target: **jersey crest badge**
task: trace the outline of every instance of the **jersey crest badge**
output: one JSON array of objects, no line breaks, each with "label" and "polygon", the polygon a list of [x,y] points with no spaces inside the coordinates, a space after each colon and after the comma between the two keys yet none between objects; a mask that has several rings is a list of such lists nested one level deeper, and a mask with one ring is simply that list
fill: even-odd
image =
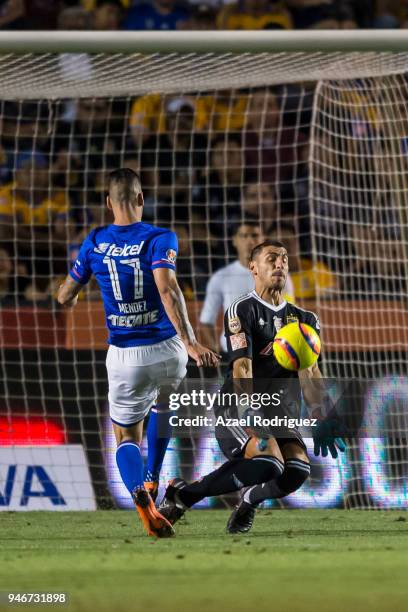
[{"label": "jersey crest badge", "polygon": [[166,257],[169,262],[174,264],[176,261],[177,254],[175,250],[171,249],[168,249],[166,252]]},{"label": "jersey crest badge", "polygon": [[282,318],[275,316],[273,317],[274,323],[274,324],[276,332],[277,332],[282,328],[283,324]]},{"label": "jersey crest badge", "polygon": [[229,329],[231,333],[236,334],[240,332],[241,330],[241,322],[239,318],[240,317],[232,317],[234,318],[229,318],[228,325],[229,325]]},{"label": "jersey crest badge", "polygon": [[266,324],[262,317],[260,317],[258,323],[259,326],[262,330],[265,325]]},{"label": "jersey crest badge", "polygon": [[243,333],[237,333],[230,337],[231,344],[232,350],[237,350],[248,347],[247,346],[247,342],[246,338],[245,333],[241,332]]}]

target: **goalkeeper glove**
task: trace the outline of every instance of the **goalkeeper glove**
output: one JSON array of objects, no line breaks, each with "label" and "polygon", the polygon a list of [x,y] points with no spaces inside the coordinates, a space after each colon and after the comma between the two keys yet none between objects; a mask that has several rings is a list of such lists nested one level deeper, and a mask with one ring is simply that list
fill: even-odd
[{"label": "goalkeeper glove", "polygon": [[319,422],[313,429],[312,435],[314,442],[314,453],[317,457],[320,453],[323,457],[327,457],[329,450],[332,458],[336,459],[338,455],[337,449],[343,453],[346,449],[346,444],[341,436],[344,435],[338,420],[332,417],[329,417]]}]

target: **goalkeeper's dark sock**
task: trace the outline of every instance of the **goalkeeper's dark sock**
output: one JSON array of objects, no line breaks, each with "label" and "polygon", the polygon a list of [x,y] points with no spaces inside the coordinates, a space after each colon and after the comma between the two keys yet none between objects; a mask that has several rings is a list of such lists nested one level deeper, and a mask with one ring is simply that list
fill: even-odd
[{"label": "goalkeeper's dark sock", "polygon": [[181,502],[189,507],[206,497],[216,496],[237,491],[244,487],[264,482],[273,478],[275,478],[283,472],[283,465],[281,461],[275,457],[262,455],[249,459],[240,458],[231,460],[225,463],[217,469],[205,476],[200,480],[192,483],[178,490],[177,494]]},{"label": "goalkeeper's dark sock", "polygon": [[144,480],[148,482],[158,482],[164,458],[171,436],[171,427],[169,423],[169,414],[167,406],[157,405],[150,413],[146,432],[148,445],[148,454],[145,469]]},{"label": "goalkeeper's dark sock", "polygon": [[244,496],[244,501],[253,505],[257,505],[268,499],[275,499],[284,497],[300,488],[310,475],[310,464],[299,459],[288,459],[285,463],[284,472],[275,479],[265,483],[254,486],[247,490]]},{"label": "goalkeeper's dark sock", "polygon": [[116,452],[116,461],[122,479],[128,490],[131,494],[138,489],[143,487],[143,460],[141,455],[139,446],[134,441],[125,441],[118,446]]}]

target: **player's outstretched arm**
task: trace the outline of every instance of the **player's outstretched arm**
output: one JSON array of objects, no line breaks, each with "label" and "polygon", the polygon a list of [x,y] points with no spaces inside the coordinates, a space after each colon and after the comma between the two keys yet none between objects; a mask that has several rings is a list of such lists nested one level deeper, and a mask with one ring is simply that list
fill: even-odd
[{"label": "player's outstretched arm", "polygon": [[219,356],[213,351],[197,342],[193,329],[189,320],[186,306],[183,294],[178,284],[174,270],[166,268],[155,268],[153,272],[156,285],[166,312],[178,335],[184,343],[191,358],[196,361],[197,366],[217,366],[219,362]]},{"label": "player's outstretched arm", "polygon": [[79,293],[83,286],[82,284],[77,282],[68,274],[64,282],[60,286],[57,293],[57,299],[58,303],[67,308],[70,308],[75,306],[77,302]]},{"label": "player's outstretched arm", "polygon": [[313,417],[321,419],[326,415],[322,414],[321,409],[323,405],[323,400],[325,392],[323,378],[318,365],[317,362],[310,367],[298,371],[298,375],[300,382],[303,396],[307,406]]},{"label": "player's outstretched arm", "polygon": [[303,370],[299,370],[299,378],[301,385],[303,396],[307,406],[313,417],[318,419],[317,427],[313,427],[314,453],[317,457],[320,453],[324,458],[330,453],[333,458],[337,458],[338,454],[337,449],[344,453],[346,445],[342,437],[344,435],[343,429],[336,413],[335,407],[326,392],[321,372],[316,362],[314,365],[309,368]]}]

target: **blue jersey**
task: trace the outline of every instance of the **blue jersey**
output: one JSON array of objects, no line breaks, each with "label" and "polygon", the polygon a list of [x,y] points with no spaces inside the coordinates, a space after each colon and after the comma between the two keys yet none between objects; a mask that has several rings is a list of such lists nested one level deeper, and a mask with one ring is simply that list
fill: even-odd
[{"label": "blue jersey", "polygon": [[86,284],[93,273],[99,285],[103,299],[110,344],[120,347],[125,347],[154,344],[174,336],[176,332],[165,311],[153,275],[153,270],[157,268],[166,268],[175,270],[175,262],[178,250],[177,238],[174,232],[141,222],[124,226],[110,225],[92,230],[83,243],[70,274],[73,279],[82,284]]}]

